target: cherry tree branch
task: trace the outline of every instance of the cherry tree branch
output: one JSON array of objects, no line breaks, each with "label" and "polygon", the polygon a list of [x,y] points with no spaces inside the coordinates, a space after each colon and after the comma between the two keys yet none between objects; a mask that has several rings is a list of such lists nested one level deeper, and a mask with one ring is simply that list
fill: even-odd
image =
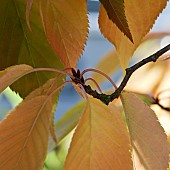
[{"label": "cherry tree branch", "polygon": [[129,79],[133,73],[134,72],[139,68],[146,64],[150,62],[156,62],[159,57],[163,54],[170,50],[170,44],[168,44],[168,45],[158,51],[150,56],[142,60],[130,67],[126,69],[126,73],[120,85],[115,91],[115,92],[109,95],[105,94],[99,94],[96,90],[92,90],[90,86],[88,85],[82,84],[86,92],[87,93],[100,100],[107,105],[115,99],[119,97],[122,91],[126,85]]}]

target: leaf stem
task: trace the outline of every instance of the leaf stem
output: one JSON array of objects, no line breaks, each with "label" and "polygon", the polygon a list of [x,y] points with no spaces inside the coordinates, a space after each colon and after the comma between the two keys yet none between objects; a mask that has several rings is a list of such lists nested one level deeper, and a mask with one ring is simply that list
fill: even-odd
[{"label": "leaf stem", "polygon": [[[66,68],[65,70],[59,70],[55,68],[35,68],[29,72],[30,73],[38,71],[50,71],[59,73],[64,74],[72,78],[73,78],[75,77],[70,74],[71,73],[65,72],[69,69],[71,68],[66,69],[68,68]],[[27,73],[27,74],[28,74],[29,73]]]},{"label": "leaf stem", "polygon": [[87,72],[91,71],[96,72],[102,75],[107,78],[114,87],[116,90],[117,88],[117,87],[115,83],[113,81],[108,75],[101,71],[93,68],[88,68],[90,69],[86,69],[81,73],[80,78],[84,76],[83,75]]}]

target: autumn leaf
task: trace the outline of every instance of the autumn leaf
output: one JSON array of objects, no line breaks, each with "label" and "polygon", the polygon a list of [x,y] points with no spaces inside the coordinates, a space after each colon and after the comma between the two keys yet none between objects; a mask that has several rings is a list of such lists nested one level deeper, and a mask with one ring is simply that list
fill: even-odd
[{"label": "autumn leaf", "polygon": [[163,170],[168,168],[168,147],[167,138],[163,129],[158,121],[158,120],[154,112],[143,101],[136,97],[133,93],[123,91],[121,95],[121,98],[123,105],[126,117],[126,119],[130,134],[133,150],[133,158],[134,164],[136,169],[146,169]]},{"label": "autumn leaf", "polygon": [[41,0],[40,2],[39,0],[40,6],[40,11],[46,35],[52,47],[61,60],[65,67],[75,67],[77,62],[84,47],[87,38],[88,30],[88,22],[87,13],[86,0],[69,0],[65,1],[61,0],[54,1],[50,0]]},{"label": "autumn leaf", "polygon": [[32,67],[24,64],[19,65],[13,66],[12,66],[2,71],[0,71],[0,92],[2,92],[4,90],[13,83],[20,78],[25,75],[32,71],[33,69]]},{"label": "autumn leaf", "polygon": [[[100,70],[101,71],[110,76],[117,70],[120,66],[119,60],[117,54],[115,50],[113,50],[109,52],[103,56],[101,60],[99,60],[99,62],[97,64],[96,69]],[[99,74],[94,72],[95,73],[92,73],[91,77],[96,80],[99,84],[104,83],[102,82],[106,79],[105,78],[104,76],[99,76]]]},{"label": "autumn leaf", "polygon": [[125,11],[126,17],[133,39],[133,43],[118,29],[116,25],[115,25],[110,21],[108,16],[103,6],[101,5],[99,13],[99,26],[102,33],[107,39],[115,45],[117,52],[119,56],[120,62],[121,65],[123,70],[128,66],[130,58],[131,58],[134,52],[142,40],[143,38],[149,31],[152,27],[155,21],[158,16],[166,6],[167,2],[166,0],[160,0],[158,1],[152,0],[148,2],[147,0],[140,1],[136,0],[124,0]]},{"label": "autumn leaf", "polygon": [[124,0],[100,0],[100,1],[106,10],[107,12],[107,16],[108,14],[109,19],[111,19],[113,23],[115,23],[118,28],[129,38],[132,43],[133,41],[133,39],[129,29],[127,20],[126,20],[124,4]]},{"label": "autumn leaf", "polygon": [[0,124],[0,169],[4,170],[13,168],[18,170],[22,169],[27,170],[33,169],[40,170],[42,169],[47,152],[49,132],[51,117],[52,108],[54,101],[54,94],[50,93],[51,85],[53,85],[53,80],[49,80],[45,85],[39,88],[34,91],[24,99],[22,103],[18,105],[15,109],[11,111],[8,115]]},{"label": "autumn leaf", "polygon": [[[153,63],[149,63],[146,65],[142,67],[135,71],[129,80],[125,89],[128,90],[136,92],[145,93],[151,93],[153,94],[162,81],[166,72],[167,72],[168,68],[168,62],[164,61],[159,61],[157,64]],[[141,78],[142,77],[144,78]]]},{"label": "autumn leaf", "polygon": [[104,170],[121,169],[119,170],[125,169],[129,170],[132,169],[132,163],[130,153],[130,143],[128,133],[124,123],[120,114],[113,106],[105,106],[102,102],[90,97],[86,107],[83,112],[82,116],[76,129],[74,134],[68,154],[66,160],[64,168],[66,170],[72,169],[76,170],[99,169]]},{"label": "autumn leaf", "polygon": [[9,169],[13,168],[18,170],[23,169],[42,169],[47,150],[48,137],[49,119],[51,111],[51,102],[49,102],[43,107],[42,107],[46,99],[46,96],[39,96],[24,102],[24,101],[3,120],[0,125],[0,167],[2,170]]},{"label": "autumn leaf", "polygon": [[[14,0],[16,1],[10,0],[2,0],[0,7],[0,62],[1,62],[0,66],[0,70],[3,70],[8,67],[12,65],[27,64],[35,68],[45,67],[63,69],[62,64],[48,43],[43,28],[39,14],[39,9],[36,0],[32,5],[30,16],[30,25],[33,32],[30,32],[26,23],[25,11],[26,7],[26,2],[23,0]],[[21,79],[12,86],[12,89],[19,93],[23,97],[27,96],[30,92],[39,87],[43,84],[49,79],[55,76],[57,74],[53,72],[36,72],[38,73],[33,73]]]}]

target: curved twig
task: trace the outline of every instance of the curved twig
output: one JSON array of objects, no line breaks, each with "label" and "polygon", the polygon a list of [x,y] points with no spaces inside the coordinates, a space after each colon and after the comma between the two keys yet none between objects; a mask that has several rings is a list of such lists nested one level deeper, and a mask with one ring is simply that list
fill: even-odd
[{"label": "curved twig", "polygon": [[116,85],[108,75],[101,71],[93,68],[88,68],[90,69],[85,69],[80,75],[80,77],[84,77],[83,76],[86,72],[90,72],[91,71],[96,72],[102,75],[107,78],[114,87],[116,90],[117,88],[117,86]]}]

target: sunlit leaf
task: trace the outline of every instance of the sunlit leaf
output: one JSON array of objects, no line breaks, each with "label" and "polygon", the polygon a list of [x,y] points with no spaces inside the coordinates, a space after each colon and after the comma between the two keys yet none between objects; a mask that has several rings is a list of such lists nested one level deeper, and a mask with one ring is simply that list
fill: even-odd
[{"label": "sunlit leaf", "polygon": [[[0,7],[0,70],[3,70],[8,67],[12,65],[23,64],[27,64],[37,68],[38,67],[47,67],[54,68],[63,69],[62,65],[59,59],[49,45],[47,39],[45,35],[39,14],[39,9],[37,3],[33,3],[31,10],[30,17],[30,25],[33,32],[30,32],[26,23],[25,11],[26,9],[26,0],[14,0],[16,1],[11,0],[5,1],[7,0],[2,0]],[[18,92],[23,98],[27,95],[33,90],[45,83],[49,79],[57,74],[50,72],[39,72],[37,73],[33,73],[21,79],[16,83],[12,87],[12,89]]]},{"label": "sunlit leaf", "polygon": [[170,89],[170,85],[169,87],[170,83],[170,75],[169,77],[170,73],[170,63],[167,59],[167,61],[162,61],[168,64],[166,66],[166,72],[165,70],[163,77],[162,75],[162,80],[161,80],[159,85],[156,91],[158,93],[164,90],[168,90],[169,91],[168,89]]},{"label": "sunlit leaf", "polygon": [[[130,91],[142,93],[154,94],[158,87],[162,81],[164,77],[165,73],[169,72],[168,71],[168,61],[162,61],[162,59],[160,58],[155,65],[155,63],[149,63],[143,66],[134,72],[129,80],[125,89]],[[136,63],[144,58],[145,58],[154,53],[160,48],[161,41],[163,37],[164,37],[169,34],[167,33],[153,33],[147,35],[142,43],[138,48],[135,53],[134,56],[135,63]],[[161,57],[164,58],[164,56]]]},{"label": "sunlit leaf", "polygon": [[[152,89],[162,80],[160,80],[161,76],[163,76],[164,72],[165,72],[167,63],[156,62],[158,63],[156,64],[149,64],[141,68],[134,72],[132,76],[128,82],[129,87],[135,90],[142,90],[142,92],[150,91]],[[135,52],[133,56],[134,57],[133,59],[135,63],[144,58],[145,58],[154,53],[160,48],[161,41],[163,37],[164,37],[170,34],[166,32],[158,32],[156,33],[151,33],[146,36],[145,37],[140,45]],[[101,58],[102,59],[98,61],[96,68],[102,71],[108,75],[111,76],[111,75],[115,75],[115,73],[120,66],[119,60],[117,55],[116,50],[112,50]],[[100,77],[97,73],[93,73],[92,76],[98,83],[102,83],[105,79],[105,77],[101,76]],[[155,75],[157,75],[152,71],[156,71],[160,77],[159,79],[158,77],[157,84],[155,80],[156,79],[152,79],[152,82],[148,81],[150,78],[146,78]],[[144,75],[144,79],[139,78]],[[151,71],[153,73],[148,73]],[[148,72],[146,74],[145,70],[146,71]],[[150,65],[149,69],[148,65]],[[93,86],[92,82],[91,85]]]},{"label": "sunlit leaf", "polygon": [[158,170],[162,169],[163,170],[168,168],[168,146],[167,139],[166,135],[157,118],[155,114],[143,101],[138,98],[132,93],[126,92],[122,92],[121,97],[126,117],[126,119],[130,134],[132,143],[133,151],[133,156],[134,164],[136,169],[147,169],[152,170],[150,169]]},{"label": "sunlit leaf", "polygon": [[66,170],[71,169],[69,170],[75,169],[73,170],[101,169],[110,170],[115,169],[119,170],[125,169],[129,170],[132,169],[132,165],[130,153],[130,143],[128,133],[124,123],[120,114],[113,106],[111,107],[105,105],[101,102],[93,98],[89,98],[87,105],[82,114],[83,114],[75,131],[68,154],[66,160],[64,169]]},{"label": "sunlit leaf", "polygon": [[129,29],[127,20],[126,20],[124,4],[124,0],[100,0],[100,1],[103,5],[107,12],[109,19],[111,19],[117,26],[120,30],[121,31],[133,42],[133,39]]},{"label": "sunlit leaf", "polygon": [[15,169],[19,170],[21,169],[28,170],[32,169],[41,170],[43,166],[47,151],[48,143],[49,132],[50,120],[52,110],[53,102],[53,95],[50,95],[49,91],[50,87],[53,83],[53,81],[48,81],[43,87],[39,88],[34,91],[24,99],[22,103],[18,105],[15,109],[11,111],[8,115],[0,124],[0,169]]},{"label": "sunlit leaf", "polygon": [[56,53],[60,58],[65,67],[75,67],[77,62],[84,47],[87,38],[88,30],[88,24],[87,13],[86,0],[69,0],[65,1],[61,0],[51,1],[53,0],[42,0],[38,2],[40,3],[40,9],[42,20],[47,37],[52,47]]},{"label": "sunlit leaf", "polygon": [[125,89],[128,90],[136,92],[145,93],[154,93],[156,89],[160,84],[163,78],[165,73],[167,70],[168,62],[162,61],[156,63],[150,63],[140,68],[134,72],[134,73],[129,80]]},{"label": "sunlit leaf", "polygon": [[116,25],[115,25],[110,21],[104,8],[102,5],[100,9],[99,20],[99,26],[101,31],[106,38],[115,45],[118,53],[121,65],[123,69],[123,70],[128,67],[129,61],[133,54],[135,50],[138,46],[142,40],[142,39],[148,32],[152,27],[155,21],[155,20],[161,11],[165,8],[167,1],[165,0],[160,0],[158,1],[152,0],[148,2],[147,0],[137,1],[139,0],[125,0],[124,2],[126,17],[133,39],[134,44],[118,29]]},{"label": "sunlit leaf", "polygon": [[0,71],[0,92],[2,92],[4,90],[14,82],[23,76],[28,73],[32,70],[34,69],[30,66],[23,64],[21,65],[12,66],[2,71]]},{"label": "sunlit leaf", "polygon": [[38,96],[21,104],[14,110],[9,114],[5,120],[1,122],[0,127],[0,168],[5,170],[6,169],[11,169],[13,168],[18,170],[22,169],[41,169],[46,155],[47,149],[48,134],[49,123],[49,119],[51,111],[51,103],[49,102],[42,107],[46,100],[46,96]]}]

